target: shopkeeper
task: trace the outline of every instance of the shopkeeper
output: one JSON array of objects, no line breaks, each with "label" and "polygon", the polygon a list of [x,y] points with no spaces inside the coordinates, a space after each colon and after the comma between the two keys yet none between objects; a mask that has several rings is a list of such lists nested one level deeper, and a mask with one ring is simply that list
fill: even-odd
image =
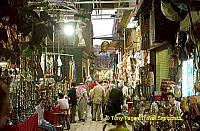
[{"label": "shopkeeper", "polygon": [[172,109],[172,108],[176,110],[174,110],[170,110],[170,114],[173,115],[180,115],[181,111],[180,106],[180,102],[176,101],[175,98],[174,94],[171,92],[169,92],[165,95],[167,96],[167,100],[168,104],[170,107]]},{"label": "shopkeeper", "polygon": [[36,111],[38,114],[38,127],[44,128],[45,129],[49,131],[56,131],[55,127],[47,121],[44,119],[44,108],[46,105],[46,99],[42,98],[39,100],[39,104],[35,107]]}]

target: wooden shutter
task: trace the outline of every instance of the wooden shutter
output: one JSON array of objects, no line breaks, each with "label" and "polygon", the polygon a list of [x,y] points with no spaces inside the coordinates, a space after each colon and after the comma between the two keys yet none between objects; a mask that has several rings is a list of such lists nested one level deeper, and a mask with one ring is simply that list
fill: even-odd
[{"label": "wooden shutter", "polygon": [[158,91],[160,90],[160,86],[162,79],[164,79],[168,78],[169,69],[168,64],[168,60],[169,56],[168,49],[164,49],[166,50],[158,51],[156,53],[156,90]]}]

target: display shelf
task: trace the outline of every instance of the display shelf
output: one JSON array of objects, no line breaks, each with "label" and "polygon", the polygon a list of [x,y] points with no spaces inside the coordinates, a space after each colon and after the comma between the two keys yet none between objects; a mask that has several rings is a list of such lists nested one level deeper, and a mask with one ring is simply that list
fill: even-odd
[{"label": "display shelf", "polygon": [[180,114],[178,113],[176,113],[176,108],[170,107],[167,103],[166,101],[149,101],[143,100],[145,101],[137,100],[139,101],[135,101],[133,104],[132,110],[130,111],[129,116],[130,117],[134,118],[134,120],[127,120],[128,124],[133,125],[134,129],[137,130],[141,129],[142,128],[148,128],[150,131],[150,128],[153,128],[163,130],[169,130],[173,128],[174,129],[179,130],[183,129],[183,121],[180,120],[172,121],[165,119],[167,120],[161,120],[161,118],[168,117],[179,117],[180,119]]}]

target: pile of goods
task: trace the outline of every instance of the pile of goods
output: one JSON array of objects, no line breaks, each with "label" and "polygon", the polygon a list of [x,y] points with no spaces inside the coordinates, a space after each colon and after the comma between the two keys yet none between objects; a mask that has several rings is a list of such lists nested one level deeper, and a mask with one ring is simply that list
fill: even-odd
[{"label": "pile of goods", "polygon": [[174,92],[174,90],[175,82],[170,80],[171,79],[163,79],[161,83],[161,88],[160,88],[162,92],[162,94],[164,97],[166,93],[170,92]]}]

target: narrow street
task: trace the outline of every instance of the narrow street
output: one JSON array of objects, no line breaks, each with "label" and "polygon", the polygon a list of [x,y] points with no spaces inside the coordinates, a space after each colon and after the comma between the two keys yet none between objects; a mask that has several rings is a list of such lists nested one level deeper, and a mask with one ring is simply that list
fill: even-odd
[{"label": "narrow street", "polygon": [[0,131],[96,131],[200,131],[200,12],[200,0],[1,0],[0,9]]},{"label": "narrow street", "polygon": [[[107,123],[105,120],[105,119],[102,121],[92,121],[91,112],[89,105],[88,108],[88,118],[85,122],[81,122],[77,121],[76,123],[71,123],[71,127],[70,131],[103,131],[103,127],[106,123],[109,125],[107,125],[105,130],[107,131],[107,130],[112,128],[114,127],[111,123]],[[131,131],[131,129],[132,129],[130,125],[127,124],[128,129]],[[76,120],[78,120],[78,117],[76,117]]]}]

